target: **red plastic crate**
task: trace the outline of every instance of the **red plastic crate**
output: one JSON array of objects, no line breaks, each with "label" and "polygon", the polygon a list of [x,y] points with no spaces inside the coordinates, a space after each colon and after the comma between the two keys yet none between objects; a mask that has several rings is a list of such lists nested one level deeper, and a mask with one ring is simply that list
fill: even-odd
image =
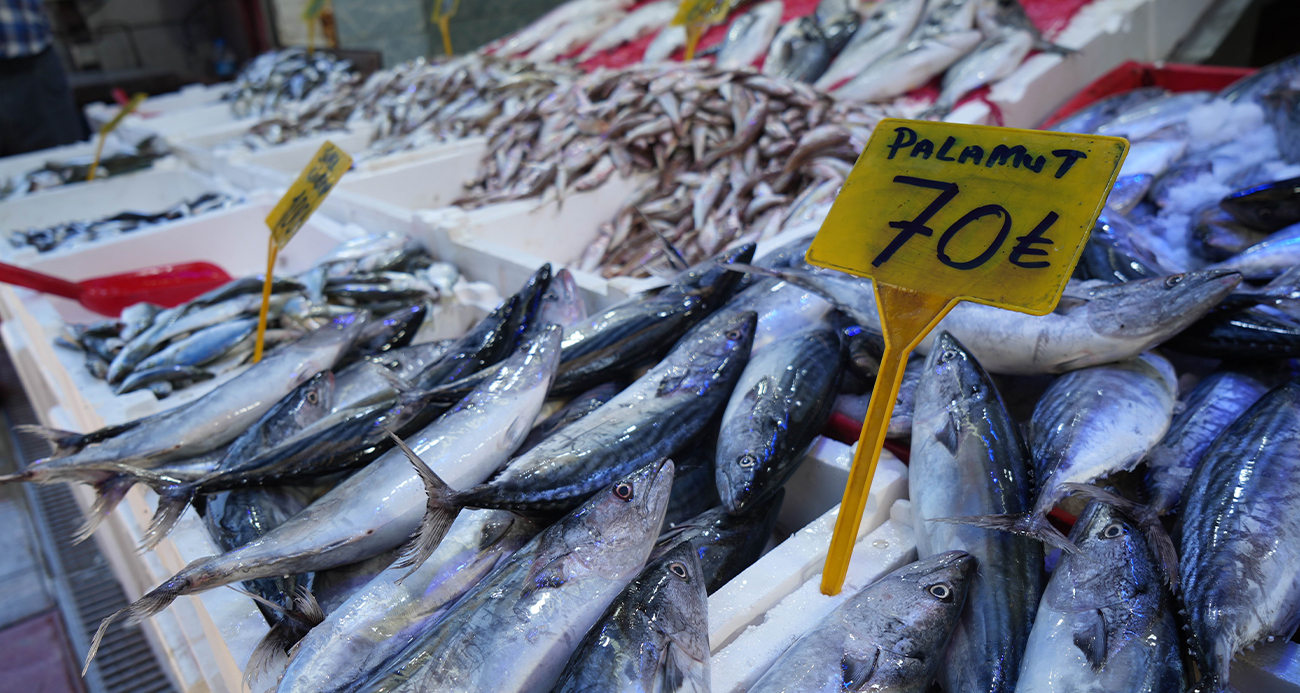
[{"label": "red plastic crate", "polygon": [[1049,117],[1040,127],[1047,127],[1063,119],[1093,102],[1120,92],[1146,86],[1160,86],[1172,92],[1180,92],[1200,90],[1218,91],[1239,79],[1253,72],[1254,68],[1244,68],[1173,64],[1161,65],[1129,61],[1121,64],[1079,92]]}]

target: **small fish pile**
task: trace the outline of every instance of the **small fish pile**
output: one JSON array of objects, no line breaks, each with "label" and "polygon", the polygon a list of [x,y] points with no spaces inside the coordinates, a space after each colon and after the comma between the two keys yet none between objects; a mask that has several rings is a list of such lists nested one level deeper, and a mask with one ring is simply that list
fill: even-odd
[{"label": "small fish pile", "polygon": [[579,267],[611,276],[677,271],[735,242],[770,238],[789,224],[816,219],[827,208],[883,112],[835,101],[806,85],[755,73],[751,70],[722,70],[700,63],[643,65],[586,75],[492,136],[484,163],[459,205],[466,208],[536,197],[544,202],[598,187],[616,173],[623,176],[652,173],[585,252]]},{"label": "small fish pile", "polygon": [[[84,325],[67,325],[55,344],[84,353],[86,368],[94,377],[108,381],[118,395],[148,388],[159,400],[180,389],[239,367],[252,355],[264,281],[259,275],[237,279],[179,306],[165,309],[145,302],[125,308],[119,320],[105,320]],[[424,249],[404,236],[382,234],[348,241],[295,278],[277,277],[272,286],[266,338],[267,349],[292,341],[334,319],[364,311],[382,319],[358,343],[366,352],[384,351],[411,342],[434,303],[453,299],[460,272],[451,264],[434,261]]]},{"label": "small fish pile", "polygon": [[[42,167],[17,176],[0,178],[0,201],[19,198],[38,191],[87,180],[93,160],[92,154],[80,157],[74,157],[61,161],[47,161]],[[159,138],[150,136],[133,145],[124,144],[116,137],[110,139],[100,160],[95,179],[101,179],[150,168],[154,161],[169,154],[167,147]]]},{"label": "small fish pile", "polygon": [[[553,61],[595,41],[612,47],[635,37],[641,30],[623,23],[624,19],[637,15],[636,25],[656,28],[671,20],[671,14],[658,25],[658,21],[667,11],[660,9],[630,14],[626,11],[636,0],[571,0],[560,5],[522,29],[483,46],[478,52],[506,58],[523,59],[536,62]],[[616,29],[620,31],[616,34],[605,36]],[[620,40],[624,34],[631,37]]]},{"label": "small fish pile", "polygon": [[301,102],[319,91],[335,91],[353,84],[357,78],[350,61],[333,57],[328,51],[319,50],[309,54],[303,47],[293,47],[262,54],[254,59],[237,75],[223,100],[229,102],[234,115],[240,118],[265,116],[296,102]]},{"label": "small fish pile", "polygon": [[58,249],[80,246],[171,221],[200,215],[228,208],[241,202],[241,198],[224,193],[206,193],[192,200],[183,201],[167,209],[153,213],[126,211],[98,220],[84,220],[67,222],[48,228],[10,231],[8,242],[15,248],[34,247],[38,252],[45,253]]}]

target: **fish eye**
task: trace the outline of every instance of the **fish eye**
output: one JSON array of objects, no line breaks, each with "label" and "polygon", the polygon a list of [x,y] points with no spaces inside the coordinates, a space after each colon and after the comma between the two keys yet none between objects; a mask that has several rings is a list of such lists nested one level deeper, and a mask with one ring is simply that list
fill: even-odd
[{"label": "fish eye", "polygon": [[668,566],[670,571],[676,576],[681,579],[686,580],[688,579],[688,573],[686,568],[681,562],[673,562]]},{"label": "fish eye", "polygon": [[1172,275],[1166,278],[1164,283],[1167,288],[1172,288],[1177,285],[1185,278],[1181,275]]},{"label": "fish eye", "polygon": [[314,405],[318,403],[319,398],[318,394],[314,391],[310,391],[307,395],[306,399],[308,403]]},{"label": "fish eye", "polygon": [[620,499],[626,501],[633,500],[634,492],[632,484],[624,482],[614,486],[613,491],[614,495]]},{"label": "fish eye", "polygon": [[543,297],[544,301],[552,302],[557,301],[559,297],[556,293],[552,291],[548,291]]},{"label": "fish eye", "polygon": [[956,350],[946,349],[941,354],[939,359],[940,363],[946,363],[955,359],[958,357],[958,353]]},{"label": "fish eye", "polygon": [[1123,526],[1118,523],[1111,523],[1104,528],[1101,535],[1106,538],[1117,538],[1121,536],[1125,533]]},{"label": "fish eye", "polygon": [[734,330],[729,330],[726,334],[727,339],[731,340],[735,340],[740,338],[741,334],[739,330],[733,329]]},{"label": "fish eye", "polygon": [[737,461],[738,465],[743,468],[751,468],[756,465],[757,460],[755,456],[751,454],[744,454]]},{"label": "fish eye", "polygon": [[952,590],[948,585],[940,583],[940,584],[931,585],[927,590],[929,594],[938,599],[947,602],[952,600]]}]

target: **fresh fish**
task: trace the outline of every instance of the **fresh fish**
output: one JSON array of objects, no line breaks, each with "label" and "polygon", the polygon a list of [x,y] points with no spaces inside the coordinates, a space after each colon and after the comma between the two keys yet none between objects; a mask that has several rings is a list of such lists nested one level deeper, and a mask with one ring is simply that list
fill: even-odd
[{"label": "fresh fish", "polygon": [[1220,91],[1217,98],[1234,103],[1257,102],[1260,98],[1286,83],[1293,81],[1300,66],[1300,53],[1283,59],[1255,71],[1237,80]]},{"label": "fresh fish", "polygon": [[619,478],[523,547],[467,594],[423,637],[417,639],[385,669],[358,690],[368,693],[410,691],[491,691],[495,693],[543,693],[553,688],[583,636],[597,623],[606,608],[643,568],[663,518],[673,474],[672,461],[652,462]]},{"label": "fresh fish", "polygon": [[895,439],[906,439],[911,436],[914,419],[914,411],[917,392],[922,376],[925,371],[925,357],[918,354],[911,356],[905,366],[904,373],[889,424],[887,433],[887,437]]},{"label": "fresh fish", "polygon": [[[11,481],[33,481],[43,483],[64,480],[102,481],[113,474],[97,470],[97,465],[134,465],[147,467],[195,456],[224,446],[249,427],[286,395],[321,371],[329,369],[355,338],[367,321],[366,314],[358,314],[326,326],[279,350],[197,400],[142,421],[113,428],[115,435],[101,439],[92,432],[97,441],[70,454],[39,460],[22,472],[0,478],[0,483]],[[61,433],[44,431],[43,435],[77,448],[78,444]]]},{"label": "fresh fish", "polygon": [[700,563],[688,545],[680,545],[656,560],[652,558],[640,575],[623,590],[586,635],[567,663],[554,688],[554,693],[579,693],[589,691],[645,691],[707,693],[711,690],[707,617],[708,609]]},{"label": "fresh fish", "polygon": [[976,570],[975,559],[957,550],[906,565],[873,582],[832,611],[781,655],[751,689],[749,693],[840,693],[846,691],[874,691],[884,693],[924,693],[934,680],[943,651],[962,610],[970,578]]},{"label": "fresh fish", "polygon": [[685,522],[707,510],[717,507],[721,503],[716,486],[713,460],[716,454],[716,438],[708,430],[676,456],[674,480],[663,531],[667,532],[674,526]]},{"label": "fresh fish", "polygon": [[1129,153],[1121,167],[1120,176],[1131,176],[1144,174],[1159,176],[1165,173],[1171,165],[1182,157],[1187,149],[1189,142],[1186,138],[1152,138],[1135,142],[1131,144]]},{"label": "fresh fish", "polygon": [[748,67],[765,55],[779,27],[784,5],[780,0],[770,0],[757,5],[732,21],[721,49],[715,62],[716,68],[733,70]]},{"label": "fresh fish", "polygon": [[1261,380],[1242,372],[1221,369],[1204,378],[1180,403],[1181,411],[1175,416],[1165,437],[1146,457],[1147,471],[1146,480],[1151,510],[1163,515],[1175,507],[1195,466],[1219,434],[1269,390]]},{"label": "fresh fish", "polygon": [[[124,613],[136,621],[159,613],[178,597],[242,580],[315,571],[344,565],[368,558],[405,544],[418,527],[423,510],[424,486],[403,450],[390,450],[275,530],[235,550],[197,560],[122,611],[104,620],[95,640],[96,644],[111,620]],[[518,349],[496,376],[403,445],[426,457],[440,474],[457,486],[472,486],[483,481],[508,459],[542,406],[558,363],[560,334],[556,328],[549,328]]]},{"label": "fresh fish", "polygon": [[834,91],[834,95],[842,99],[866,101],[885,101],[920,87],[974,50],[983,39],[979,30],[965,29],[948,33],[914,34],[903,43],[863,69],[859,74]]},{"label": "fresh fish", "polygon": [[795,81],[812,83],[828,68],[832,56],[828,40],[818,23],[812,17],[801,17],[783,26],[776,35],[763,64],[762,73]]},{"label": "fresh fish", "polygon": [[1237,221],[1215,204],[1211,204],[1193,213],[1189,238],[1189,248],[1192,253],[1204,260],[1211,262],[1226,260],[1265,240],[1268,234],[1254,229]]},{"label": "fresh fish", "polygon": [[660,62],[669,60],[674,53],[685,45],[686,39],[686,26],[665,26],[647,47],[643,57],[643,62],[648,63]]},{"label": "fresh fish", "polygon": [[1178,627],[1175,618],[1176,604],[1165,583],[1156,552],[1149,545],[1139,523],[1111,507],[1095,500],[1084,510],[1069,537],[1078,550],[1076,555],[1064,555],[1051,577],[1041,601],[1020,672],[1018,693],[1071,693],[1104,690],[1138,692],[1188,691],[1189,673],[1182,662]]},{"label": "fresh fish", "polygon": [[1169,93],[1164,88],[1151,86],[1138,88],[1126,91],[1095,101],[1072,114],[1060,120],[1047,129],[1059,132],[1071,132],[1085,134],[1093,134],[1099,126],[1112,120],[1121,113],[1126,112],[1146,102],[1165,96]]},{"label": "fresh fish", "polygon": [[[826,40],[827,48],[829,52],[827,64],[823,66],[819,72],[818,77],[829,65],[829,61],[839,54],[846,46],[859,29],[861,25],[861,18],[856,9],[851,9],[845,4],[841,4],[842,9],[837,10],[829,14],[817,13],[818,24]],[[804,81],[812,82],[813,78]]]},{"label": "fresh fish", "polygon": [[722,417],[717,449],[716,476],[719,493],[728,512],[739,514],[776,492],[797,469],[806,449],[821,431],[831,412],[846,355],[839,332],[826,322],[777,340],[753,356],[740,376]]},{"label": "fresh fish", "polygon": [[909,479],[918,557],[924,559],[953,549],[968,552],[980,566],[970,581],[965,605],[944,656],[938,679],[946,691],[1016,692],[1016,682],[1044,583],[1042,545],[1023,537],[934,520],[953,517],[1026,513],[1032,506],[1032,466],[1016,422],[1010,417],[992,380],[964,347],[948,333],[939,334],[925,364],[917,391],[913,418]]},{"label": "fresh fish", "polygon": [[172,366],[202,366],[241,348],[252,349],[252,337],[257,328],[257,319],[250,318],[215,325],[199,331],[184,339],[141,361],[135,367],[136,371]]},{"label": "fresh fish", "polygon": [[1235,192],[1220,201],[1220,206],[1234,218],[1252,228],[1271,233],[1300,222],[1300,178],[1293,178],[1259,185]]},{"label": "fresh fish", "polygon": [[698,557],[702,568],[701,575],[708,594],[712,594],[755,562],[762,554],[772,536],[784,497],[784,489],[779,489],[776,493],[741,514],[733,515],[721,507],[713,508],[675,526],[661,536],[651,556],[651,560],[661,557],[683,544],[690,544],[692,553]]},{"label": "fresh fish", "polygon": [[616,10],[624,3],[602,0],[581,0],[577,2],[561,3],[545,15],[520,30],[487,45],[483,47],[505,57],[524,55],[561,29],[564,25],[593,13]]},{"label": "fresh fish", "polygon": [[1170,348],[1193,355],[1249,363],[1264,359],[1280,359],[1300,356],[1300,321],[1282,312],[1262,306],[1252,308],[1216,311],[1200,319],[1166,343]]},{"label": "fresh fish", "polygon": [[924,114],[941,117],[952,110],[959,101],[968,94],[982,87],[1007,77],[1021,64],[1033,46],[1035,39],[1031,32],[1019,29],[1005,29],[987,37],[968,54],[957,61],[944,72],[941,91],[933,105]]},{"label": "fresh fish", "polygon": [[1136,358],[1070,372],[1054,380],[1037,403],[1028,426],[1027,437],[1033,459],[1039,493],[1031,511],[1025,514],[988,515],[983,518],[963,518],[971,524],[1023,534],[1071,552],[1077,549],[1047,522],[1047,515],[1071,490],[1071,484],[1085,484],[1115,472],[1130,470],[1158,444],[1170,427],[1177,393],[1177,380],[1173,367],[1164,358],[1148,352]]},{"label": "fresh fish", "polygon": [[569,511],[608,483],[651,460],[673,455],[705,428],[727,401],[747,361],[756,318],[753,312],[706,322],[677,344],[664,360],[601,407],[517,458],[489,482],[457,492],[432,474],[424,474],[429,493],[428,512],[418,540],[421,549],[436,545],[439,537],[462,507],[482,507],[534,512]]},{"label": "fresh fish", "polygon": [[[1036,317],[972,303],[961,303],[937,326],[953,334],[991,373],[1027,375],[1060,372],[1132,357],[1174,336],[1220,303],[1241,282],[1239,273],[1215,270],[1172,275],[1167,277],[1109,285],[1069,287],[1054,313]],[[829,270],[761,270],[818,292],[864,327],[877,332],[881,329],[869,281]],[[933,336],[918,345],[919,353],[928,354]],[[747,272],[749,266],[736,267]]]},{"label": "fresh fish", "polygon": [[401,308],[371,322],[359,337],[353,351],[357,356],[382,354],[409,345],[419,331],[429,311],[428,307],[423,303]]},{"label": "fresh fish", "polygon": [[150,369],[133,371],[115,391],[119,394],[131,392],[158,382],[198,382],[212,378],[215,374],[210,371],[191,366],[177,365],[165,365]]},{"label": "fresh fish", "polygon": [[179,318],[185,310],[185,306],[178,306],[160,311],[155,317],[151,326],[138,333],[132,340],[128,341],[112,360],[107,373],[107,382],[111,385],[119,384],[135,367],[138,363],[154,352],[158,345],[154,338],[168,327],[170,323]]},{"label": "fresh fish", "polygon": [[130,342],[139,334],[151,326],[154,319],[162,309],[158,306],[145,302],[134,304],[123,309],[119,318],[123,325],[120,338],[126,342]]},{"label": "fresh fish", "polygon": [[1126,216],[1145,196],[1155,182],[1154,175],[1146,173],[1121,176],[1116,181],[1107,199],[1106,206]]},{"label": "fresh fish", "polygon": [[919,21],[926,4],[924,0],[882,0],[874,5],[848,43],[814,85],[825,90],[834,89],[860,72],[903,42]]},{"label": "fresh fish", "polygon": [[1200,690],[1220,692],[1229,690],[1229,663],[1236,654],[1262,640],[1290,639],[1300,622],[1300,534],[1294,489],[1300,480],[1300,384],[1293,380],[1267,393],[1224,431],[1202,457],[1188,482],[1181,510],[1182,522],[1180,561],[1181,587],[1194,658],[1201,673]]},{"label": "fresh fish", "polygon": [[389,568],[352,596],[303,639],[281,678],[278,693],[336,693],[373,675],[385,662],[434,625],[457,600],[541,530],[534,522],[505,511],[483,510],[468,512],[459,517],[436,552],[414,572],[399,568]]},{"label": "fresh fish", "polygon": [[[225,301],[193,310],[171,323],[168,327],[155,336],[154,341],[160,344],[184,335],[234,320],[248,314],[255,314],[259,311],[262,302],[260,294],[244,294]],[[277,313],[291,295],[287,293],[272,294],[269,306],[269,314]]]},{"label": "fresh fish", "polygon": [[535,62],[548,62],[569,54],[599,36],[619,22],[625,15],[616,5],[607,4],[599,11],[585,14],[568,22],[554,32],[527,54],[527,60]]},{"label": "fresh fish", "polygon": [[617,383],[610,382],[596,387],[575,397],[546,419],[535,424],[529,434],[520,446],[519,453],[527,452],[549,436],[589,414],[602,406],[616,395],[620,389]]},{"label": "fresh fish", "polygon": [[1209,101],[1213,96],[1211,92],[1197,91],[1189,91],[1170,94],[1146,101],[1117,114],[1114,118],[1096,127],[1095,134],[1107,136],[1124,137],[1132,141],[1140,140],[1168,127],[1183,125],[1192,109]]},{"label": "fresh fish", "polygon": [[586,60],[601,52],[610,50],[667,26],[677,13],[679,5],[673,0],[657,0],[638,7],[619,20],[616,24],[594,39],[577,58],[579,62]]},{"label": "fresh fish", "polygon": [[1206,269],[1221,269],[1239,272],[1246,279],[1252,281],[1263,281],[1275,278],[1283,272],[1300,263],[1300,222],[1269,235],[1262,241],[1223,261],[1211,265]]},{"label": "fresh fish", "polygon": [[421,373],[437,363],[455,347],[454,340],[440,340],[417,345],[411,345],[390,351],[381,356],[369,357],[347,366],[336,374],[333,413],[395,398],[401,390],[410,389],[409,382]]},{"label": "fresh fish", "polygon": [[1075,52],[1075,50],[1047,41],[1038,28],[1030,19],[1019,0],[991,0],[980,5],[976,12],[976,21],[979,28],[988,34],[996,33],[1001,30],[1012,29],[1030,33],[1033,39],[1033,49],[1067,55]]},{"label": "fresh fish", "polygon": [[1274,130],[1278,151],[1284,161],[1294,164],[1300,161],[1300,131],[1297,127],[1296,113],[1300,103],[1300,92],[1292,88],[1282,88],[1264,96],[1261,101],[1268,119]]}]

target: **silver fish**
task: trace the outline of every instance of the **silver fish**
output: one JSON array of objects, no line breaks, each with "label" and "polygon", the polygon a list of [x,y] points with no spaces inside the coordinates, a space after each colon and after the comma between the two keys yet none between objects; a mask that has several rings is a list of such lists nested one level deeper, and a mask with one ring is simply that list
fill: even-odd
[{"label": "silver fish", "polygon": [[856,75],[902,43],[920,20],[926,3],[922,0],[882,0],[873,6],[845,47],[814,85],[821,89],[831,90]]},{"label": "silver fish", "polygon": [[1273,279],[1286,270],[1300,263],[1300,224],[1295,224],[1270,235],[1262,241],[1226,260],[1211,265],[1206,269],[1221,269],[1240,272],[1246,279],[1254,281]]},{"label": "silver fish", "polygon": [[987,37],[968,54],[957,61],[944,72],[941,91],[934,104],[926,111],[924,115],[941,116],[945,115],[967,94],[1010,75],[1023,61],[1033,46],[1035,37],[1029,32],[1021,29],[1007,28]]},{"label": "silver fish", "polygon": [[1296,485],[1300,480],[1300,383],[1292,381],[1267,393],[1221,434],[1200,461],[1188,482],[1181,511],[1183,518],[1180,556],[1181,586],[1194,657],[1202,674],[1201,689],[1218,693],[1229,690],[1229,663],[1236,654],[1259,641],[1291,638],[1300,623],[1300,527],[1298,523]]},{"label": "silver fish", "polygon": [[699,561],[689,544],[681,544],[647,565],[613,602],[587,634],[568,662],[553,693],[579,693],[592,690],[708,693],[711,689],[705,583]]},{"label": "silver fish", "polygon": [[714,65],[722,69],[736,69],[748,67],[766,53],[779,26],[784,5],[778,0],[770,0],[757,5],[733,20]]},{"label": "silver fish", "polygon": [[922,559],[951,550],[967,551],[981,566],[970,582],[965,605],[943,659],[939,679],[945,690],[978,693],[1013,693],[1038,603],[1044,585],[1042,545],[1027,538],[968,526],[934,521],[945,517],[1023,513],[1032,506],[1032,466],[1016,422],[1010,417],[993,382],[971,355],[949,334],[941,333],[923,366],[913,418],[909,479],[918,557]]},{"label": "silver fish", "polygon": [[1097,127],[1113,119],[1118,115],[1144,103],[1166,95],[1167,91],[1160,87],[1140,87],[1105,98],[1093,102],[1057,122],[1047,129],[1060,132],[1072,132],[1086,134],[1093,134]]},{"label": "silver fish", "polygon": [[459,601],[427,636],[418,640],[359,691],[444,691],[462,693],[543,693],[553,687],[581,638],[599,619],[602,613],[643,567],[663,519],[673,475],[672,461],[653,462],[620,478],[530,542]]},{"label": "silver fish", "polygon": [[616,24],[594,39],[589,44],[578,57],[579,62],[589,59],[600,52],[609,50],[667,26],[677,13],[679,5],[673,0],[657,0],[638,7],[619,20]]},{"label": "silver fish", "polygon": [[251,338],[257,327],[257,318],[250,318],[217,324],[199,331],[143,360],[135,366],[135,371],[171,366],[202,366],[242,347],[252,348]]},{"label": "silver fish", "polygon": [[951,551],[906,565],[876,580],[830,613],[790,647],[750,689],[750,693],[841,693],[845,691],[870,691],[884,693],[924,693],[934,680],[942,653],[964,604],[969,581],[976,568],[975,560],[965,552]]},{"label": "silver fish", "polygon": [[1094,134],[1124,137],[1131,140],[1139,140],[1165,128],[1184,124],[1190,111],[1196,106],[1206,103],[1213,97],[1213,93],[1201,91],[1193,91],[1171,94],[1144,102],[1118,114],[1113,118],[1097,127]]},{"label": "silver fish", "polygon": [[541,529],[534,522],[505,511],[484,510],[468,512],[459,517],[436,552],[413,573],[401,568],[389,568],[353,595],[301,641],[281,679],[278,693],[334,693],[368,677],[434,624],[464,594],[531,539]]},{"label": "silver fish", "polygon": [[1179,630],[1174,615],[1176,606],[1155,553],[1147,542],[1139,522],[1096,500],[1086,508],[1069,536],[1080,553],[1063,556],[1051,577],[1041,601],[1020,672],[1018,693],[1075,693],[1082,691],[1104,690],[1149,693],[1188,690],[1189,678],[1181,660]]}]

